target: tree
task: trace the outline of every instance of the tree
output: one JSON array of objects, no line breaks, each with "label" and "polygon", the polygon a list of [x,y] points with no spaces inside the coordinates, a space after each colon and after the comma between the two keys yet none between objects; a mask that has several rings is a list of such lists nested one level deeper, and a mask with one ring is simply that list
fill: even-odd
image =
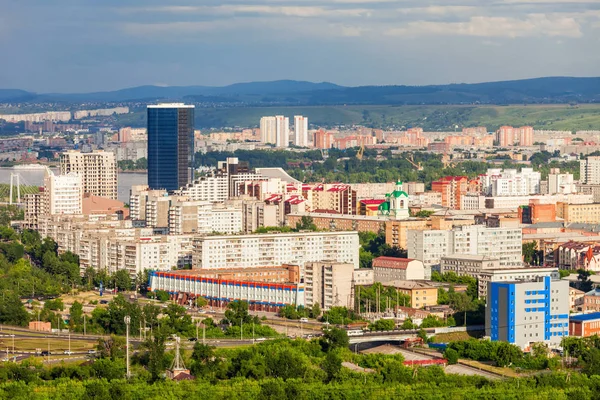
[{"label": "tree", "polygon": [[108,338],[102,338],[98,339],[98,343],[97,347],[99,358],[105,358],[113,360],[123,359],[125,356],[126,342],[124,337],[118,336],[113,335]]},{"label": "tree", "polygon": [[509,366],[521,358],[523,354],[520,348],[512,344],[505,342],[498,342],[496,349],[494,360],[498,366],[503,367]]},{"label": "tree", "polygon": [[295,230],[298,231],[308,230],[309,231],[317,231],[318,229],[311,216],[302,216],[300,221],[296,224],[296,226]]},{"label": "tree", "polygon": [[249,315],[248,308],[248,303],[245,301],[239,301],[235,300],[237,301],[230,302],[225,313],[225,317],[229,323],[235,325],[239,326],[243,323],[247,323],[251,322],[253,318]]},{"label": "tree", "polygon": [[406,318],[403,322],[400,328],[404,330],[411,330],[415,328],[416,327],[413,323],[411,319],[412,318]]},{"label": "tree", "polygon": [[370,329],[372,330],[379,331],[385,331],[394,330],[396,326],[394,320],[388,319],[379,319],[370,325]]},{"label": "tree", "polygon": [[213,365],[219,359],[215,358],[214,347],[203,344],[201,342],[197,342],[194,346],[193,352],[191,357],[192,361],[190,370],[193,375],[197,377],[203,376],[212,371]]},{"label": "tree", "polygon": [[473,311],[474,307],[472,299],[464,292],[457,292],[452,295],[450,299],[450,306],[457,312],[463,312],[464,316],[463,325],[467,327],[467,320],[466,316],[468,311]]},{"label": "tree", "polygon": [[131,283],[131,279],[128,271],[124,269],[120,269],[122,270],[118,270],[113,276],[113,279],[115,283],[116,288],[121,291],[131,290],[132,285]]},{"label": "tree", "polygon": [[458,363],[459,356],[457,351],[455,349],[451,348],[447,348],[444,352],[444,356],[448,362],[449,365],[456,364]]},{"label": "tree", "polygon": [[600,375],[600,349],[594,348],[589,349],[589,350],[582,354],[583,367],[582,372],[589,376],[596,375]]},{"label": "tree", "polygon": [[580,269],[576,271],[578,272],[577,282],[577,285],[579,289],[585,292],[588,292],[592,290],[593,286],[593,284],[589,278],[591,276],[591,272],[586,270]]},{"label": "tree", "polygon": [[522,251],[525,263],[530,264],[533,262],[535,253],[536,252],[537,244],[536,242],[527,242],[529,243],[524,243],[522,246]]},{"label": "tree", "polygon": [[335,327],[326,330],[324,334],[320,339],[321,348],[326,352],[339,348],[344,348],[348,347],[349,343],[349,339],[346,331]]},{"label": "tree", "polygon": [[30,319],[30,315],[23,305],[17,293],[10,291],[3,293],[3,295],[0,299],[0,323],[4,324],[26,326]]},{"label": "tree", "polygon": [[322,367],[325,372],[326,372],[327,376],[327,381],[330,382],[336,378],[340,374],[342,367],[342,358],[337,351],[329,351],[326,356],[323,362]]},{"label": "tree", "polygon": [[321,310],[320,306],[318,302],[314,302],[310,310],[310,317],[313,318],[319,318],[321,314]]},{"label": "tree", "polygon": [[159,326],[154,332],[153,337],[149,338],[143,343],[148,352],[148,369],[151,375],[151,380],[154,382],[160,379],[165,370],[168,366],[166,365],[165,348],[165,342],[169,332],[165,326]]},{"label": "tree", "polygon": [[83,305],[76,300],[72,305],[70,309],[69,322],[69,326],[71,330],[78,332],[82,331],[83,322]]}]

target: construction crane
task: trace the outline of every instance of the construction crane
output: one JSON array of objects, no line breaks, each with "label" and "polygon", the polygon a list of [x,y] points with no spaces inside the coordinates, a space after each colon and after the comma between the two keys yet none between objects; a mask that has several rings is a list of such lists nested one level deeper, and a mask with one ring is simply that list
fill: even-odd
[{"label": "construction crane", "polygon": [[423,169],[423,168],[420,162],[418,164],[414,162],[414,157],[413,159],[412,153],[410,156],[406,157],[404,157],[405,159],[419,171],[422,171]]},{"label": "construction crane", "polygon": [[364,156],[365,146],[364,148],[364,143],[362,143],[361,146],[356,155],[356,158],[361,161],[363,161],[362,160]]}]

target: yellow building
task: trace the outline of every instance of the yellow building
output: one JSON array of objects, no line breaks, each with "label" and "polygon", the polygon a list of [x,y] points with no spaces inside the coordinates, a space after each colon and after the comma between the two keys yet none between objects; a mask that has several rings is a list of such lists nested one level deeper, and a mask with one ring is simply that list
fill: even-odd
[{"label": "yellow building", "polygon": [[586,204],[570,204],[563,202],[556,202],[556,217],[564,219],[565,223],[585,223],[596,224],[600,223],[600,203]]},{"label": "yellow building", "polygon": [[435,287],[419,281],[411,281],[398,280],[394,281],[386,282],[382,284],[387,287],[394,287],[401,293],[410,296],[411,300],[411,307],[416,308],[422,308],[428,306],[436,305],[438,298],[438,289]]}]

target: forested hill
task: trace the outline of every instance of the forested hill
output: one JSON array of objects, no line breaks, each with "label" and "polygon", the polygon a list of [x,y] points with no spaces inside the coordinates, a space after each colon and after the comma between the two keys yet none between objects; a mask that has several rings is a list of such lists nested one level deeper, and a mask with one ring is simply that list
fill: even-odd
[{"label": "forested hill", "polygon": [[240,83],[221,87],[195,86],[154,86],[148,85],[112,91],[89,93],[62,93],[38,94],[17,90],[0,90],[0,101],[30,101],[35,102],[48,101],[84,102],[91,101],[110,102],[168,100],[182,100],[201,103],[239,103],[243,105],[271,104],[288,105],[335,105],[356,104],[391,105],[414,104],[521,104],[588,103],[600,101],[600,78],[545,77],[532,79],[469,84],[453,84],[418,86],[399,85],[346,87],[326,82],[318,83],[288,80],[281,81]]}]

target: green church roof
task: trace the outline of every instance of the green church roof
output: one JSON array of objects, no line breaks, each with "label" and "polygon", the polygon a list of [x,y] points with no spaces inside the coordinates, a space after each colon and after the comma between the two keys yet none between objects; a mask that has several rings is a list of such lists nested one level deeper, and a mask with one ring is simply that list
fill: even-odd
[{"label": "green church roof", "polygon": [[393,191],[391,195],[396,198],[403,196],[404,197],[408,197],[408,194],[404,191]]}]

